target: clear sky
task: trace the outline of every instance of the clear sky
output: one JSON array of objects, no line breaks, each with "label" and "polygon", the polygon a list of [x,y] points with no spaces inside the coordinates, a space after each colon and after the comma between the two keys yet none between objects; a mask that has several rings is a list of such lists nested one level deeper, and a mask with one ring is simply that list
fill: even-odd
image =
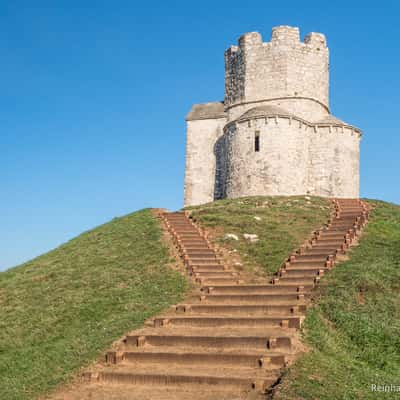
[{"label": "clear sky", "polygon": [[0,4],[0,55],[1,59],[0,90],[0,270],[15,265],[51,249],[82,232],[111,219],[144,207],[161,207],[176,209],[182,207],[185,140],[185,115],[193,103],[223,100],[223,51],[243,33],[256,30],[262,33],[265,41],[269,40],[272,27],[278,25],[300,26],[302,38],[310,31],[326,33],[331,56],[331,110],[337,116],[362,128],[364,132],[361,150],[361,195],[400,203],[400,140],[398,128],[400,76],[399,25],[400,5],[397,1],[259,1],[144,1],[2,0]]}]

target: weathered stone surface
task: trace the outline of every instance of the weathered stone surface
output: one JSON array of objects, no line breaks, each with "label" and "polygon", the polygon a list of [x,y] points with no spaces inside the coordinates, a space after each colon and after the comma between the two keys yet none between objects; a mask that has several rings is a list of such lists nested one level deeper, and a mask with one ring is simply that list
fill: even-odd
[{"label": "weathered stone surface", "polygon": [[199,104],[195,104],[190,111],[187,116],[186,120],[188,121],[193,120],[210,119],[225,118],[224,103],[222,102],[210,102],[212,103]]},{"label": "weathered stone surface", "polygon": [[293,195],[306,194],[337,197],[354,198],[359,197],[359,152],[360,130],[331,115],[329,111],[329,53],[324,34],[311,33],[306,36],[304,42],[300,41],[298,28],[281,26],[272,29],[272,41],[265,43],[258,32],[247,33],[240,37],[238,46],[231,46],[225,53],[225,103],[210,103],[194,106],[187,117],[187,144],[185,190],[185,205],[201,204],[220,198],[253,195]]},{"label": "weathered stone surface", "polygon": [[214,200],[216,169],[215,142],[223,135],[223,128],[226,123],[226,117],[215,119],[209,119],[191,120],[187,121],[186,165],[185,178],[185,205],[203,204]]},{"label": "weathered stone surface", "polygon": [[250,242],[253,243],[258,241],[259,239],[258,235],[256,234],[245,234],[247,233],[243,234],[244,239],[245,239]]},{"label": "weathered stone surface", "polygon": [[239,237],[235,234],[231,234],[227,233],[229,234],[225,234],[224,239],[227,240],[234,240],[238,241],[239,239]]}]

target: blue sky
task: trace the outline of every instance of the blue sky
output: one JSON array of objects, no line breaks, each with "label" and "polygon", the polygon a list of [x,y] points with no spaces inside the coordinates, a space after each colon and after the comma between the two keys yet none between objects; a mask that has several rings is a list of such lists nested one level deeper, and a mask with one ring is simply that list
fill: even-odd
[{"label": "blue sky", "polygon": [[308,1],[271,2],[255,0],[250,2],[220,1],[135,2],[131,1],[38,1],[3,0],[0,4],[0,51],[1,63],[0,86],[0,270],[15,265],[51,249],[80,233],[113,218],[144,207],[161,207],[176,209],[182,207],[185,134],[185,115],[193,103],[223,100],[223,51],[243,33],[256,30],[262,33],[265,41],[269,40],[272,27],[278,25],[300,26],[302,38],[311,30],[327,34],[331,57],[331,110],[337,116],[362,128],[364,132],[361,150],[361,195],[400,203],[399,166],[400,136],[396,124],[399,111],[399,71],[400,5],[395,1],[367,2],[338,0],[334,2]]}]

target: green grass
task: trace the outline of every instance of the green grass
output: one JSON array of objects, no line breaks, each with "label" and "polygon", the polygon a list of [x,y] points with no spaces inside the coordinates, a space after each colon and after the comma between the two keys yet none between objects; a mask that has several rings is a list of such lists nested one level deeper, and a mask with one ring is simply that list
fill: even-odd
[{"label": "green grass", "polygon": [[0,274],[0,399],[9,400],[33,399],[67,380],[82,367],[99,357],[108,346],[125,332],[140,326],[145,319],[181,299],[187,287],[185,278],[167,266],[171,261],[167,249],[161,241],[161,231],[158,221],[152,215],[150,210],[143,210],[112,221],[84,234],[54,250],[27,263]]},{"label": "green grass", "polygon": [[[186,279],[168,267],[172,260],[161,240],[161,227],[148,209],[112,221],[80,236],[55,250],[21,266],[0,274],[0,399],[11,400],[34,399],[66,381],[80,369],[102,355],[105,349],[125,332],[140,326],[146,318],[181,300],[187,288]],[[313,308],[308,312],[303,331],[304,339],[309,349],[284,376],[280,390],[273,396],[278,400],[298,399],[331,400],[394,398],[395,394],[375,393],[370,390],[371,384],[400,384],[400,207],[381,202],[370,202],[376,206],[359,246],[352,251],[351,259],[341,264],[323,279]],[[222,201],[191,208],[194,218],[206,227],[213,228],[217,242],[238,251],[247,268],[266,274],[274,273],[285,258],[329,217],[330,201],[312,197],[253,197]],[[244,233],[257,234],[261,240],[250,244],[242,238]],[[239,235],[240,241],[223,239],[226,232]]]},{"label": "green grass", "polygon": [[400,385],[400,206],[376,201],[369,201],[375,208],[358,246],[352,251],[350,259],[336,267],[323,279],[316,305],[309,311],[305,323],[303,336],[311,351],[301,356],[285,376],[280,391],[273,397],[278,400],[293,399],[327,399],[331,400],[362,399],[379,399],[400,398],[400,393],[371,392],[371,384],[390,385]]},{"label": "green grass", "polygon": [[[237,250],[243,260],[245,269],[258,273],[269,275],[275,273],[282,263],[292,251],[310,237],[312,231],[320,227],[330,216],[331,204],[328,200],[316,197],[292,196],[294,197],[250,197],[231,200],[223,200],[200,206],[187,208],[192,211],[193,218],[201,223],[204,227],[214,228],[217,242],[226,247]],[[259,235],[259,241],[251,244],[242,237],[244,233]],[[226,233],[236,234],[240,240],[223,240]]]}]

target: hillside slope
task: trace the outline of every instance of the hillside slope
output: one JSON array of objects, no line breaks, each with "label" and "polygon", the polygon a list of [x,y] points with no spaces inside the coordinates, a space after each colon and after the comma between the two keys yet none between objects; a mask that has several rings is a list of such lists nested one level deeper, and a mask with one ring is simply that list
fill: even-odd
[{"label": "hillside slope", "polygon": [[[39,395],[49,391],[72,376],[82,367],[99,357],[105,349],[125,332],[140,326],[145,319],[171,304],[179,302],[187,287],[187,280],[167,267],[170,261],[167,248],[162,244],[160,224],[148,209],[112,221],[77,237],[59,248],[20,266],[0,274],[0,398],[10,400],[34,399]],[[221,226],[220,231],[257,233],[260,237],[260,242],[249,244],[242,240],[230,244],[222,240],[223,244],[231,248],[238,247],[249,266],[254,260],[261,265],[261,273],[274,271],[291,250],[308,237],[310,232],[326,220],[330,206],[328,201],[314,198],[259,198],[227,200],[196,208],[193,214],[207,225]]]},{"label": "hillside slope", "polygon": [[187,286],[185,278],[168,267],[170,260],[167,247],[162,243],[159,223],[149,210],[143,210],[114,220],[91,231],[85,233],[56,249],[16,268],[0,274],[0,398],[10,400],[35,399],[39,393],[46,392],[65,380],[80,368],[101,355],[105,348],[127,331],[141,325],[146,318],[180,300]]},{"label": "hillside slope", "polygon": [[[298,328],[301,322],[308,290],[312,288],[314,281],[312,274],[290,277],[288,281],[271,285],[264,271],[264,279],[258,278],[255,286],[252,274],[237,275],[237,271],[227,268],[225,261],[221,260],[183,212],[164,214],[165,223],[187,263],[187,271],[197,283],[197,289],[185,298],[184,302],[159,314],[142,328],[131,332],[116,345],[110,355],[108,364],[98,363],[87,370],[86,380],[57,393],[54,398],[66,400],[101,399],[191,399],[227,399],[262,398],[262,390],[277,379],[285,360],[293,358],[298,350]],[[247,221],[247,226],[254,229],[257,221],[261,241],[265,241],[273,247],[294,237],[293,232],[302,231],[306,233],[297,237],[303,242],[315,228],[321,225],[315,215],[329,212],[329,202],[316,199],[280,199],[259,198],[230,200],[200,207],[230,213],[230,219],[235,223],[239,220]],[[328,253],[316,263],[325,270]],[[263,216],[251,215],[253,207],[257,208]],[[297,286],[304,284],[301,297]],[[344,241],[343,237],[336,240],[339,247]],[[246,243],[242,246],[252,247],[258,243]],[[286,252],[281,258],[280,263],[288,256]],[[231,206],[238,208],[233,215]],[[273,217],[275,224],[268,227]],[[341,220],[346,224],[352,225],[348,220]],[[274,203],[268,208],[266,202]],[[361,206],[356,213],[362,213]],[[282,211],[290,206],[290,211]]]},{"label": "hillside slope", "polygon": [[400,385],[400,248],[400,206],[377,201],[368,201],[374,208],[359,244],[351,253],[351,258],[336,267],[322,281],[315,305],[308,313],[304,328],[304,339],[310,350],[297,361],[284,378],[280,390],[272,397],[277,400],[306,399],[326,399],[330,400],[396,398],[400,394],[393,392],[374,391],[372,385]]},{"label": "hillside slope", "polygon": [[[0,399],[33,399],[66,380],[81,368],[102,355],[112,342],[128,331],[140,326],[144,320],[182,299],[188,286],[186,279],[167,266],[173,261],[161,239],[161,227],[150,210],[144,210],[118,219],[85,233],[57,249],[21,266],[0,274]],[[308,314],[303,335],[311,351],[302,357],[284,378],[281,390],[274,396],[278,399],[338,399],[379,398],[367,385],[374,384],[396,383],[396,377],[400,376],[400,328],[399,323],[400,297],[398,251],[400,247],[400,207],[380,202],[369,202],[376,206],[359,247],[353,250],[351,259],[337,267],[323,279],[316,305]],[[328,199],[300,197],[258,197],[227,200],[190,208],[194,219],[211,230],[214,242],[233,256],[240,255],[245,270],[264,275],[274,273],[286,257],[328,219],[331,205]],[[243,233],[258,234],[259,240],[253,243],[244,239]],[[238,240],[224,238],[227,233],[237,234]]]},{"label": "hillside slope", "polygon": [[[284,197],[280,196],[268,197],[247,197],[236,199],[229,199],[194,207],[188,208],[192,215],[193,219],[212,232],[212,240],[218,245],[229,250],[232,257],[237,251],[243,264],[243,269],[249,271],[257,273],[263,276],[274,274],[279,268],[288,255],[311,236],[311,232],[326,223],[330,215],[332,204],[330,200],[316,197],[302,196],[296,196]],[[253,243],[244,238],[243,234],[257,234],[259,240]],[[237,236],[238,240],[226,238],[225,234],[233,234]]]}]

